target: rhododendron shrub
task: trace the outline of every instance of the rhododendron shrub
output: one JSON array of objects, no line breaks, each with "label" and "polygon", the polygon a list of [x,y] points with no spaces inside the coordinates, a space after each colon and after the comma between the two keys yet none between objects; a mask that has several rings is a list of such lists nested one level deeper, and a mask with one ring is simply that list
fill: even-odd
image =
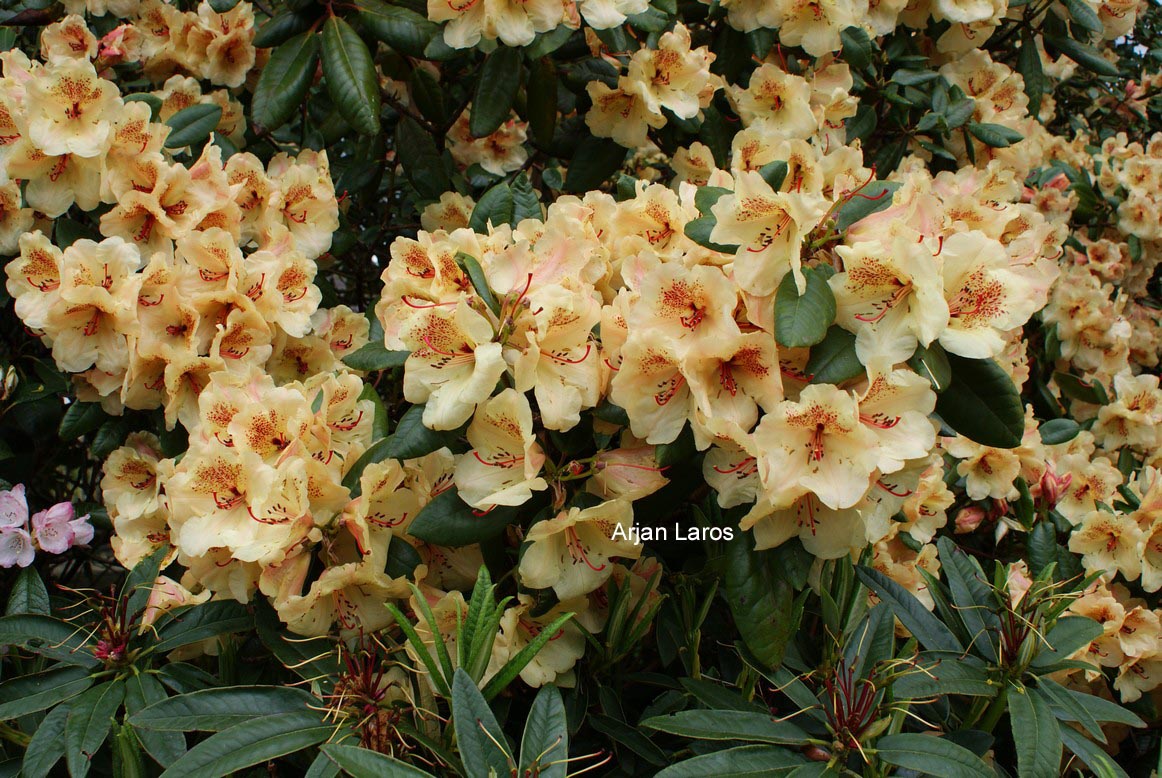
[{"label": "rhododendron shrub", "polygon": [[869,775],[1127,775],[1159,762],[1162,688],[1162,291],[1162,11],[1155,0],[901,3],[661,0],[147,0],[8,3],[0,32],[0,252],[5,268],[0,426],[0,762],[12,775],[220,776],[262,769],[295,775]]}]

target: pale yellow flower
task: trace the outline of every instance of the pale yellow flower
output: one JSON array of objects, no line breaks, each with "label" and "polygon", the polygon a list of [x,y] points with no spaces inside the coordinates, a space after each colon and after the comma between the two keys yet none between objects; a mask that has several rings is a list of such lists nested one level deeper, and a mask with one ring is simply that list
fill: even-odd
[{"label": "pale yellow flower", "polygon": [[468,442],[474,447],[457,462],[454,478],[460,497],[475,508],[490,509],[497,505],[519,506],[531,498],[532,492],[546,489],[549,485],[539,475],[545,459],[544,452],[535,440],[531,408],[525,395],[513,389],[506,390],[480,404],[467,431]]},{"label": "pale yellow flower", "polygon": [[612,574],[612,558],[638,559],[643,547],[635,542],[629,531],[633,524],[633,513],[631,503],[614,499],[586,509],[571,508],[552,519],[542,520],[531,527],[525,538],[530,544],[521,557],[519,573],[522,584],[533,589],[553,589],[561,600],[587,594],[603,584]]}]

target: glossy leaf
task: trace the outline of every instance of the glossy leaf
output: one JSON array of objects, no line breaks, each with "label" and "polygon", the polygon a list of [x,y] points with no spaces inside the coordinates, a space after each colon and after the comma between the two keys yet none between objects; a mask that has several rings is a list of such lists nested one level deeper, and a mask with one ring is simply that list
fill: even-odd
[{"label": "glossy leaf", "polygon": [[439,34],[439,26],[427,19],[427,17],[410,9],[385,3],[380,0],[356,0],[356,16],[371,35],[402,54],[412,57],[424,58],[426,48],[433,38]]},{"label": "glossy leaf", "polygon": [[69,705],[58,705],[45,716],[35,730],[24,752],[20,775],[24,778],[45,778],[64,755],[65,751],[64,733],[69,711]]},{"label": "glossy leaf", "polygon": [[995,361],[969,359],[948,353],[948,359],[953,372],[950,386],[937,397],[936,411],[952,429],[978,443],[998,448],[1014,448],[1020,445],[1024,431],[1024,407],[1016,388],[1004,370]]},{"label": "glossy leaf", "polygon": [[469,120],[469,132],[473,137],[482,138],[492,134],[508,119],[521,81],[522,63],[521,50],[501,45],[487,57],[480,71],[471,106]]},{"label": "glossy leaf", "polygon": [[331,15],[323,25],[322,38],[322,52],[323,72],[329,94],[345,120],[359,133],[369,135],[379,133],[381,100],[378,78],[370,52],[364,42],[346,21],[339,16]]},{"label": "glossy leaf", "polygon": [[422,508],[408,527],[408,533],[414,537],[441,546],[459,547],[477,543],[500,534],[504,528],[515,521],[520,513],[520,509],[507,506],[498,506],[485,513],[479,512],[460,499],[458,491],[453,487],[441,493]]},{"label": "glossy leaf", "polygon": [[806,282],[805,290],[800,295],[793,273],[785,275],[778,287],[775,300],[775,333],[777,341],[780,345],[793,348],[814,346],[824,340],[836,314],[836,301],[827,280],[811,267],[803,271]]},{"label": "glossy leaf", "polygon": [[[134,735],[152,758],[165,768],[187,751],[183,733],[177,731],[134,729]],[[166,690],[154,674],[144,672],[133,675],[126,679],[125,709],[128,717],[134,716],[147,708],[168,698]]]},{"label": "glossy leaf", "polygon": [[829,328],[823,340],[812,347],[805,370],[812,383],[826,383],[839,384],[863,375],[866,372],[855,351],[855,335],[837,325]]},{"label": "glossy leaf", "polygon": [[0,720],[12,719],[49,708],[79,695],[91,687],[94,682],[85,668],[69,666],[58,666],[39,673],[16,676],[0,683]]},{"label": "glossy leaf", "polygon": [[170,126],[171,130],[164,144],[166,148],[179,149],[206,140],[218,124],[222,115],[222,108],[215,104],[199,103],[178,111],[165,122]]},{"label": "glossy leaf", "polygon": [[262,69],[251,103],[251,118],[258,127],[268,132],[276,129],[288,121],[300,107],[314,78],[318,59],[318,36],[312,31],[307,31],[285,42],[272,52],[269,62]]},{"label": "glossy leaf", "polygon": [[836,216],[836,230],[845,231],[853,224],[868,216],[891,206],[893,199],[894,193],[900,186],[899,182],[873,181],[850,197],[848,201],[838,209]]}]

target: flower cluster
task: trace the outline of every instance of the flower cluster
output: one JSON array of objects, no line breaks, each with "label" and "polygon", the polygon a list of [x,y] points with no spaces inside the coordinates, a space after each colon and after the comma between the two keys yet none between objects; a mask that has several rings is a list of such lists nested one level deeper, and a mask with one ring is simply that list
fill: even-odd
[{"label": "flower cluster", "polygon": [[[338,357],[366,341],[367,321],[343,308],[320,312],[314,260],[328,249],[339,218],[326,153],[279,154],[266,166],[250,153],[236,153],[223,163],[220,146],[207,143],[198,157],[181,162],[165,144],[171,128],[152,120],[149,104],[123,99],[114,83],[101,77],[87,57],[55,56],[54,38],[80,21],[71,17],[44,32],[48,62],[31,62],[15,51],[3,55],[4,78],[0,83],[0,121],[5,124],[0,195],[5,201],[0,236],[0,250],[20,255],[6,265],[7,289],[24,324],[43,339],[61,368],[74,374],[80,399],[102,402],[108,412],[164,407],[168,425],[195,423],[198,395],[213,372],[260,367],[287,380],[334,368]],[[58,217],[74,206],[87,212],[107,205],[99,221],[101,242],[83,238],[61,248],[34,225],[36,215]],[[163,117],[203,99],[196,82],[173,76],[161,92]]]},{"label": "flower cluster", "polygon": [[30,519],[24,484],[0,492],[0,568],[10,568],[16,566],[27,567],[33,563],[37,551],[55,555],[64,553],[73,546],[87,545],[93,538],[94,530],[87,515],[76,517],[73,505],[68,502],[62,502],[33,514]]},{"label": "flower cluster", "polygon": [[[1162,610],[1150,608],[1144,600],[1132,596],[1124,585],[1097,582],[1069,606],[1070,613],[1093,619],[1103,626],[1102,634],[1077,652],[1076,658],[1102,668],[1116,668],[1117,676],[1113,686],[1123,701],[1133,702],[1162,684]],[[1094,671],[1083,671],[1083,677],[1091,682],[1100,674]]]},{"label": "flower cluster", "polygon": [[[634,149],[646,144],[649,131],[666,125],[664,108],[680,119],[693,119],[700,116],[701,109],[708,106],[715,93],[722,85],[721,78],[710,73],[709,69],[716,56],[705,47],[691,49],[691,34],[683,24],[660,36],[657,47],[639,49],[629,58],[627,74],[619,76],[616,88],[597,80],[589,82],[586,90],[593,104],[585,117],[588,127],[596,136],[613,138],[618,144]],[[611,58],[620,67],[620,60]]]},{"label": "flower cluster", "polygon": [[107,13],[130,20],[107,33],[98,44],[98,61],[103,64],[141,63],[146,76],[157,83],[177,73],[190,75],[225,87],[237,87],[243,84],[257,60],[257,51],[254,46],[255,20],[252,5],[246,2],[235,3],[229,10],[218,12],[209,1],[199,3],[196,11],[184,11],[163,0],[144,0],[137,2],[122,0],[67,0],[65,5],[70,14],[100,16]]}]

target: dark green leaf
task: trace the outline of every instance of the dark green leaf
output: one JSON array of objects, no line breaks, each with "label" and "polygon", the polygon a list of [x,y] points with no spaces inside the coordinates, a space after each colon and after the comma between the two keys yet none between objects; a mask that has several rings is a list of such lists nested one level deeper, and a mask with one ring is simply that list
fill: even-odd
[{"label": "dark green leaf", "polygon": [[907,364],[918,374],[928,379],[934,391],[941,392],[948,387],[951,381],[951,368],[946,354],[938,342],[934,342],[927,346],[919,345]]},{"label": "dark green leaf", "polygon": [[10,616],[25,614],[49,616],[51,609],[48,593],[42,580],[34,567],[28,567],[21,571],[13,584],[6,604],[5,615]]},{"label": "dark green leaf", "polygon": [[805,290],[800,295],[793,273],[786,273],[778,287],[775,300],[775,331],[776,339],[780,345],[793,348],[814,346],[824,340],[836,314],[836,301],[827,280],[812,268],[807,268],[803,272],[806,282]]},{"label": "dark green leaf", "polygon": [[515,176],[510,185],[513,199],[513,213],[512,222],[514,226],[526,219],[542,219],[543,215],[539,198],[527,176],[523,171]]},{"label": "dark green leaf", "polygon": [[61,440],[69,441],[74,440],[97,429],[108,420],[108,416],[99,403],[92,403],[74,402],[68,406],[61,420],[59,431]]},{"label": "dark green leaf", "polygon": [[1039,677],[1033,693],[1042,695],[1059,720],[1074,721],[1078,723],[1093,737],[1102,743],[1106,743],[1106,737],[1098,721],[1083,702],[1073,695],[1068,690],[1047,677]]},{"label": "dark green leaf", "polygon": [[520,49],[500,46],[487,57],[480,72],[473,97],[469,120],[469,131],[473,137],[482,138],[492,134],[509,118],[520,83],[523,63]]},{"label": "dark green leaf", "polygon": [[902,86],[914,86],[929,82],[939,78],[940,74],[934,71],[922,70],[901,69],[894,72],[890,80]]},{"label": "dark green leaf", "polygon": [[851,225],[868,216],[891,206],[895,192],[900,186],[899,182],[877,181],[872,181],[850,197],[850,199],[839,208],[836,215],[836,229],[842,232],[847,230]]},{"label": "dark green leaf", "polygon": [[551,58],[545,56],[531,61],[527,87],[528,117],[529,127],[533,141],[542,146],[548,146],[553,140],[557,119],[558,80],[555,66]]},{"label": "dark green leaf", "polygon": [[492,700],[510,684],[548,643],[550,639],[559,634],[574,615],[571,611],[558,616],[551,622],[543,627],[537,635],[506,662],[502,667],[487,683],[482,691],[483,696],[488,700]]},{"label": "dark green leaf", "polygon": [[323,71],[329,94],[345,120],[360,134],[371,135],[380,132],[380,117],[381,99],[378,79],[371,54],[364,42],[345,20],[332,14],[323,25],[322,40],[322,53]]},{"label": "dark green leaf", "polygon": [[1124,769],[1104,750],[1093,743],[1080,733],[1068,727],[1060,727],[1060,735],[1065,746],[1099,778],[1130,778]]},{"label": "dark green leaf", "polygon": [[64,733],[69,711],[69,705],[59,705],[48,713],[37,727],[25,750],[20,775],[24,778],[45,778],[65,753]]},{"label": "dark green leaf", "polygon": [[488,233],[488,224],[498,227],[513,222],[514,207],[513,192],[507,183],[501,182],[484,193],[477,202],[471,215],[469,225],[476,233]]},{"label": "dark green leaf", "polygon": [[168,698],[153,704],[131,717],[130,722],[138,729],[181,732],[198,730],[203,731],[219,731],[253,719],[257,716],[307,711],[308,707],[317,703],[313,696],[298,688],[282,686],[239,686],[212,688]]},{"label": "dark green leaf", "polygon": [[[163,767],[169,766],[187,750],[184,735],[180,732],[172,731],[136,729],[134,735],[149,754]],[[167,693],[157,677],[150,673],[138,673],[126,679],[125,707],[127,716],[136,715],[150,706],[167,699]]]},{"label": "dark green leaf", "polygon": [[788,172],[788,166],[786,162],[779,160],[767,164],[759,169],[760,175],[766,183],[770,186],[772,190],[778,191],[782,185]]},{"label": "dark green leaf", "polygon": [[863,375],[865,371],[855,352],[855,335],[838,326],[831,326],[823,340],[812,348],[805,370],[812,383],[827,383],[838,384]]},{"label": "dark green leaf", "polygon": [[459,431],[451,430],[435,431],[424,426],[422,421],[425,405],[419,404],[408,409],[400,419],[385,451],[385,457],[403,460],[420,457],[444,447],[453,445],[460,436]]},{"label": "dark green leaf", "polygon": [[314,78],[318,59],[318,36],[312,31],[307,31],[285,42],[272,52],[269,62],[263,67],[251,101],[251,117],[256,126],[262,130],[271,131],[281,126],[293,116],[302,103]]},{"label": "dark green leaf", "polygon": [[919,699],[934,698],[952,694],[980,697],[995,697],[1000,690],[1000,684],[991,678],[984,664],[974,657],[962,657],[958,654],[943,652],[922,652],[918,658],[914,670],[898,677],[892,684],[893,694],[900,699]]},{"label": "dark green leaf", "polygon": [[852,631],[844,653],[848,667],[852,668],[856,678],[868,678],[878,662],[889,660],[893,656],[894,640],[894,616],[885,604],[879,603],[870,609]]},{"label": "dark green leaf", "polygon": [[770,745],[748,745],[713,752],[673,764],[656,774],[655,778],[706,778],[711,775],[717,778],[774,778],[787,775],[806,762],[801,756],[786,748]]},{"label": "dark green leaf", "polygon": [[381,341],[374,341],[366,344],[359,349],[343,358],[343,362],[354,369],[366,372],[374,372],[403,366],[411,352],[405,351],[388,351]]},{"label": "dark green leaf", "polygon": [[600,188],[617,169],[621,167],[628,151],[611,140],[590,135],[586,135],[578,145],[569,164],[564,183],[565,191],[571,193],[583,193],[590,190]]},{"label": "dark green leaf", "polygon": [[1048,704],[1042,696],[1033,694],[1031,689],[1022,689],[1011,687],[1007,696],[1013,738],[1016,745],[1018,778],[1040,778],[1059,775],[1062,752],[1062,739],[1059,725]]},{"label": "dark green leaf", "polygon": [[315,745],[325,740],[335,732],[335,725],[321,722],[321,714],[311,711],[254,716],[219,732],[194,746],[163,773],[162,778],[186,778],[191,775],[200,778],[217,778]]},{"label": "dark green leaf", "polygon": [[1063,0],[1064,5],[1075,23],[1089,32],[1100,35],[1104,31],[1104,27],[1097,12],[1081,0]]},{"label": "dark green leaf", "polygon": [[999,633],[999,621],[992,609],[997,605],[983,571],[978,564],[963,551],[948,537],[941,537],[938,541],[939,554],[943,571],[949,582],[949,590],[958,615],[976,651],[990,662],[998,662],[999,658],[993,638]]},{"label": "dark green leaf", "polygon": [[948,388],[937,397],[936,413],[954,430],[977,443],[998,448],[1015,448],[1021,444],[1024,431],[1024,411],[1021,399],[1010,378],[995,361],[987,359],[969,359],[952,354],[947,354],[952,371],[952,379]]},{"label": "dark green leaf", "polygon": [[1051,521],[1041,521],[1034,525],[1029,534],[1026,546],[1030,571],[1035,576],[1039,575],[1051,564],[1056,562],[1058,546],[1056,532]]},{"label": "dark green leaf", "polygon": [[49,670],[33,674],[16,676],[0,684],[0,720],[7,720],[46,709],[79,695],[93,684],[93,680],[85,668],[69,666],[58,666]]},{"label": "dark green leaf", "polygon": [[351,745],[332,744],[322,746],[321,751],[346,774],[355,778],[432,778],[431,774],[423,770],[380,753],[367,749]]},{"label": "dark green leaf", "polygon": [[160,653],[227,633],[245,631],[253,627],[253,617],[245,607],[238,602],[222,600],[208,602],[177,613],[173,620],[162,626],[157,635],[157,642],[152,644],[153,649]]},{"label": "dark green leaf", "polygon": [[998,148],[1005,148],[1024,139],[1022,134],[1003,125],[998,124],[970,122],[967,127],[969,133],[987,146]]},{"label": "dark green leaf", "polygon": [[35,614],[19,614],[0,617],[0,646],[20,646],[44,656],[73,665],[92,668],[97,662],[85,645],[86,634],[78,627],[53,617]]},{"label": "dark green leaf", "polygon": [[437,126],[444,125],[448,118],[444,93],[436,77],[425,68],[414,68],[411,73],[409,85],[413,102],[422,116]]},{"label": "dark green leaf", "polygon": [[840,36],[842,47],[842,56],[851,66],[857,69],[863,69],[872,63],[872,44],[866,31],[861,27],[852,26],[842,30]]},{"label": "dark green leaf", "polygon": [[395,148],[408,150],[400,159],[409,180],[422,197],[436,199],[451,187],[440,153],[430,135],[413,118],[404,116],[397,125]]},{"label": "dark green leaf", "polygon": [[356,16],[371,35],[404,55],[419,58],[424,58],[426,47],[439,32],[439,26],[429,20],[423,15],[407,8],[392,6],[378,0],[358,0]]},{"label": "dark green leaf", "polygon": [[1029,101],[1028,108],[1030,115],[1037,116],[1040,110],[1041,101],[1046,88],[1046,81],[1038,49],[1030,29],[1026,27],[1022,32],[1021,45],[1018,51],[1017,62],[1017,69],[1024,81],[1024,89]]},{"label": "dark green leaf", "polygon": [[1099,52],[1090,45],[1062,36],[1051,35],[1045,34],[1044,38],[1046,45],[1060,52],[1088,70],[1103,76],[1115,77],[1119,75],[1118,67],[1103,58]]},{"label": "dark green leaf", "polygon": [[281,44],[293,37],[309,29],[317,18],[316,14],[293,11],[286,11],[276,15],[262,25],[255,35],[253,42],[254,46],[260,48],[270,48]]},{"label": "dark green leaf", "polygon": [[738,740],[761,743],[792,745],[803,745],[809,740],[809,736],[797,726],[788,722],[780,721],[768,714],[736,711],[688,710],[664,716],[652,717],[641,722],[642,727],[690,738],[706,740]]},{"label": "dark green leaf", "polygon": [[1048,666],[1062,659],[1070,657],[1080,649],[1088,645],[1103,634],[1103,626],[1095,620],[1081,616],[1068,616],[1058,620],[1044,637],[1044,644],[1033,663],[1034,667]]},{"label": "dark green leaf", "polygon": [[1039,428],[1042,442],[1047,445],[1053,445],[1065,443],[1075,438],[1081,429],[1076,421],[1066,418],[1048,420],[1041,424]]},{"label": "dark green leaf", "polygon": [[114,717],[124,698],[125,690],[121,681],[111,681],[89,689],[71,703],[65,729],[65,748],[66,760],[70,775],[74,778],[83,778],[88,772],[91,760],[105,740],[114,721]]},{"label": "dark green leaf", "polygon": [[912,733],[899,733],[880,738],[876,743],[876,751],[881,761],[923,774],[948,778],[978,778],[992,773],[991,768],[969,750],[945,738]]},{"label": "dark green leaf", "polygon": [[179,149],[206,140],[219,123],[222,115],[222,108],[216,104],[200,103],[188,107],[179,111],[169,118],[166,123],[172,129],[164,144],[166,148]]},{"label": "dark green leaf", "polygon": [[715,243],[709,239],[717,223],[716,217],[708,215],[687,222],[684,227],[684,234],[694,242],[704,247],[727,254],[733,254],[738,247]]},{"label": "dark green leaf", "polygon": [[1098,381],[1087,382],[1071,374],[1062,372],[1055,372],[1053,378],[1065,396],[1086,403],[1102,405],[1109,401],[1103,385]]},{"label": "dark green leaf", "polygon": [[929,612],[910,592],[882,573],[871,568],[860,566],[856,569],[858,578],[882,600],[886,603],[900,621],[925,649],[962,653],[965,649],[949,628]]},{"label": "dark green leaf", "polygon": [[512,507],[498,506],[486,513],[479,512],[461,500],[457,490],[453,487],[441,493],[422,508],[409,526],[408,533],[414,537],[437,545],[457,547],[478,543],[501,533],[505,527],[517,520],[521,510]]},{"label": "dark green leaf", "polygon": [[794,594],[786,580],[772,569],[769,553],[754,550],[752,533],[738,531],[726,547],[723,592],[743,641],[757,659],[770,667],[777,667],[782,659],[785,648],[797,625],[792,615],[792,603]]}]

